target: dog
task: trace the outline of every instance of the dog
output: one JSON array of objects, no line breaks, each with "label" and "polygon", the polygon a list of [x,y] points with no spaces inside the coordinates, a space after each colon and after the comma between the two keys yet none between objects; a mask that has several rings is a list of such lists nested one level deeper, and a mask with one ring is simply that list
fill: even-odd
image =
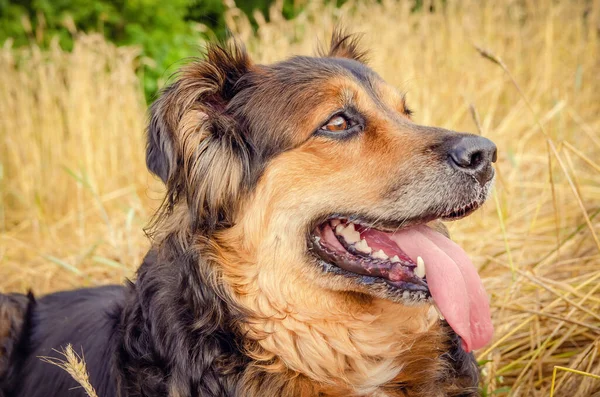
[{"label": "dog", "polygon": [[486,200],[494,180],[495,145],[484,137],[414,124],[405,96],[370,69],[356,37],[337,29],[328,48],[314,57],[298,56],[270,65],[255,64],[237,41],[208,45],[204,58],[189,63],[181,71],[150,108],[146,157],[148,169],[166,184],[166,196],[148,231],[153,243],[133,281],[122,285],[58,292],[37,299],[30,295],[0,295],[0,397],[86,396],[66,371],[41,361],[40,357],[56,357],[68,343],[85,358],[90,381],[99,397],[202,397],[477,396],[479,373],[472,351],[487,344],[492,336],[489,302],[477,273],[463,250],[450,240],[441,221],[461,218],[473,212]]}]

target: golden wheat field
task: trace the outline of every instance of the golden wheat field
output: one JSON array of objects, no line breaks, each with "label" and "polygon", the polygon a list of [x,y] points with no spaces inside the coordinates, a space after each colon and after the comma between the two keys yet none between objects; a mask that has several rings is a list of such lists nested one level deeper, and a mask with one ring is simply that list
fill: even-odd
[{"label": "golden wheat field", "polygon": [[[350,1],[340,8],[311,1],[295,20],[284,20],[279,4],[272,9],[268,22],[258,15],[259,29],[253,33],[248,19],[231,5],[226,18],[233,33],[244,41],[257,62],[272,62],[294,54],[311,54],[340,21],[352,31],[363,33],[363,45],[370,50],[370,64],[387,80],[405,91],[418,123],[480,133],[495,141],[499,149],[496,189],[487,204],[470,218],[450,224],[451,234],[475,260],[491,298],[496,332],[492,345],[476,353],[483,367],[483,395],[550,396],[553,385],[555,397],[600,395],[600,0],[534,0],[424,2],[429,12],[412,12],[407,1]],[[145,105],[137,71],[142,60],[136,48],[117,48],[95,35],[79,35],[72,53],[63,52],[57,45],[44,52],[35,46],[18,50],[6,45],[0,51],[0,292],[33,290],[38,294],[63,289],[120,282],[132,276],[149,245],[143,229],[162,200],[162,185],[146,171],[144,160]]]}]

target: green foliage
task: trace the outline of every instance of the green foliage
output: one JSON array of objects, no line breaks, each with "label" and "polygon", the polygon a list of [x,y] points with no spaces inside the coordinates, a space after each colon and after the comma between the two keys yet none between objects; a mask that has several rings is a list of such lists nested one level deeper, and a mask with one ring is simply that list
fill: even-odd
[{"label": "green foliage", "polygon": [[[146,98],[152,100],[161,84],[174,72],[179,61],[198,54],[206,35],[219,38],[225,37],[227,33],[223,15],[226,10],[223,0],[22,0],[0,0],[0,46],[9,38],[16,47],[34,42],[44,47],[57,38],[61,47],[68,50],[72,49],[74,33],[79,32],[100,32],[109,40],[119,45],[138,45],[142,50],[143,61],[140,70]],[[250,16],[256,9],[266,15],[274,0],[239,0],[235,3]],[[283,15],[288,18],[295,16],[300,8],[298,0],[284,0]]]},{"label": "green foliage", "polygon": [[[27,26],[24,26],[22,19],[27,15],[27,4],[15,4],[8,0],[0,0],[0,43],[2,43],[8,38],[12,38],[15,40],[15,44],[19,46],[27,43],[27,33],[31,33]],[[22,3],[28,3],[26,1]]]},{"label": "green foliage", "polygon": [[22,46],[34,41],[45,48],[53,38],[57,37],[61,46],[67,50],[72,48],[74,31],[94,31],[100,32],[108,39],[119,45],[139,45],[142,49],[142,54],[145,59],[143,70],[143,83],[147,98],[151,98],[157,89],[157,82],[163,81],[173,71],[169,68],[179,60],[197,54],[203,38],[201,23],[221,36],[224,31],[223,13],[225,8],[220,0],[22,0],[17,3],[9,0],[0,0],[0,44],[11,38],[14,46]]}]

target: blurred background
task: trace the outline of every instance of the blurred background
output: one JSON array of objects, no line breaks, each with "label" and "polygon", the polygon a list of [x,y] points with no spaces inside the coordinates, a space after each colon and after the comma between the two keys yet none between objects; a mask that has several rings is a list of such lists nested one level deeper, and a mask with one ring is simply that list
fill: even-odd
[{"label": "blurred background", "polygon": [[452,235],[471,255],[491,296],[496,335],[492,344],[476,354],[482,369],[481,395],[549,396],[552,386],[556,396],[600,396],[600,173],[600,0],[406,0],[322,1],[220,0],[0,0],[0,292],[34,290],[38,295],[55,290],[120,282],[132,276],[150,244],[143,231],[163,196],[162,184],[147,172],[144,162],[144,133],[147,106],[186,58],[200,55],[204,42],[232,34],[244,41],[256,62],[273,62],[295,54],[310,55],[340,21],[352,31],[362,33],[364,46],[370,50],[370,65],[386,79],[405,92],[417,123],[483,134],[498,143],[497,185],[487,205],[469,218],[449,225]]}]

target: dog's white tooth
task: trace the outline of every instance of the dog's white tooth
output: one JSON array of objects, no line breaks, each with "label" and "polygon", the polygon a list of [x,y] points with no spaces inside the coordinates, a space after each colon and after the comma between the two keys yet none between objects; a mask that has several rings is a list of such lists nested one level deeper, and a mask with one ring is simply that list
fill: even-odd
[{"label": "dog's white tooth", "polygon": [[400,260],[398,256],[399,255],[394,255],[394,256],[390,258],[390,260],[392,263],[396,263],[400,262]]},{"label": "dog's white tooth", "polygon": [[368,244],[365,239],[362,239],[354,245],[354,247],[356,250],[366,254],[371,254],[372,250],[372,249]]},{"label": "dog's white tooth", "polygon": [[346,229],[345,232],[345,238],[348,243],[352,244],[359,241],[360,239],[360,234],[359,232],[355,230],[355,225],[351,222]]},{"label": "dog's white tooth", "polygon": [[[360,241],[360,234],[359,232],[355,230],[355,228],[354,224],[350,223],[343,229],[338,233],[348,244],[353,244]],[[339,224],[335,231],[341,226]]]},{"label": "dog's white tooth", "polygon": [[445,320],[445,319],[436,303],[434,301],[432,305],[434,307],[438,315],[440,320]]},{"label": "dog's white tooth", "polygon": [[433,305],[431,305],[428,310],[428,317],[433,317],[435,315],[436,319],[438,316],[438,315],[437,311]]},{"label": "dog's white tooth", "polygon": [[337,228],[337,227],[341,222],[341,220],[339,219],[334,219],[330,221],[330,223],[333,228]]},{"label": "dog's white tooth", "polygon": [[417,258],[417,265],[415,269],[414,270],[415,275],[416,275],[420,278],[424,278],[426,274],[424,261],[423,260],[419,255]]},{"label": "dog's white tooth", "polygon": [[406,299],[410,299],[410,292],[408,291],[404,291],[403,294],[403,298]]},{"label": "dog's white tooth", "polygon": [[424,278],[426,274],[426,269],[424,261],[422,258],[423,257],[418,256],[417,259],[417,265],[422,268],[423,276]]},{"label": "dog's white tooth", "polygon": [[342,235],[343,231],[344,231],[345,227],[344,225],[340,223],[335,228],[335,233],[338,235]]},{"label": "dog's white tooth", "polygon": [[389,258],[387,254],[382,250],[381,249],[370,255],[374,258],[385,260],[386,260]]}]

